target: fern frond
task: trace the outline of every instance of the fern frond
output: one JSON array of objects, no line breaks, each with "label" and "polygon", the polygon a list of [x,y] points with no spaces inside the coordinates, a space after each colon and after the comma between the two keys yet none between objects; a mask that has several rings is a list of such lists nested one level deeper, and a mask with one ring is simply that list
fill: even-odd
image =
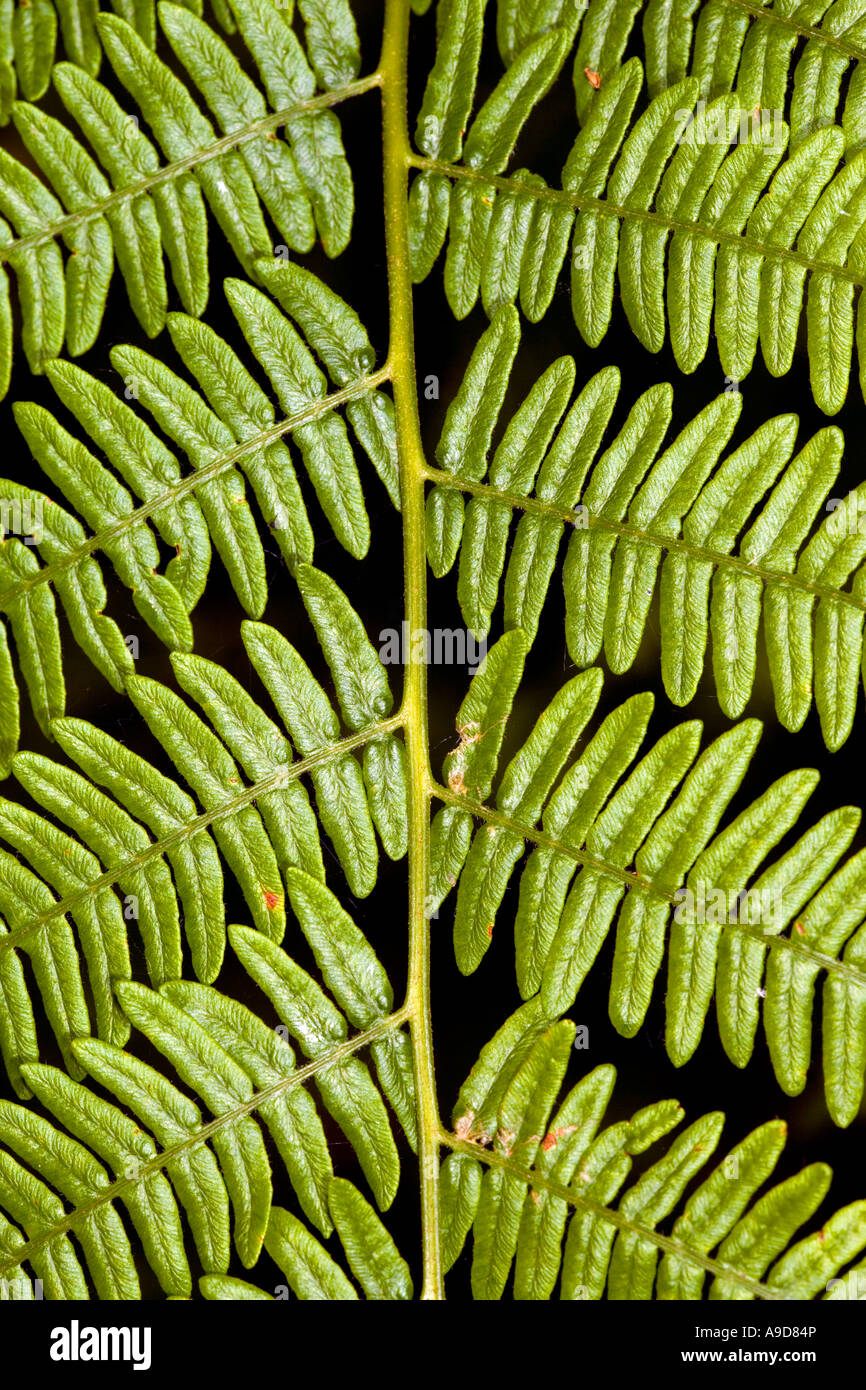
[{"label": "fern frond", "polygon": [[[58,64],[53,75],[59,96],[89,142],[93,153],[62,123],[23,101],[13,104],[14,123],[45,180],[8,154],[0,156],[0,209],[12,225],[2,222],[0,256],[16,273],[23,316],[22,339],[30,370],[37,373],[66,346],[71,357],[90,349],[98,334],[116,257],[133,310],[149,337],[162,330],[168,301],[163,266],[164,250],[184,309],[196,317],[204,311],[208,296],[207,225],[202,197],[245,270],[257,257],[274,255],[274,238],[262,220],[265,211],[276,227],[279,252],[310,250],[318,234],[329,256],[340,254],[349,240],[352,217],[352,183],[332,105],[376,83],[374,78],[357,83],[349,31],[307,26],[315,41],[310,57],[327,91],[316,98],[316,77],[290,24],[264,0],[238,0],[238,18],[272,107],[220,37],[183,5],[160,5],[160,22],[172,46],[224,132],[219,136],[187,87],[121,17],[102,14],[95,23],[116,76],[133,100],[169,163],[162,166],[156,147],[103,84],[75,64]],[[11,324],[6,314],[0,347],[0,382],[5,393],[12,361]],[[65,266],[56,239],[64,240],[70,253]],[[338,75],[347,80],[335,90],[331,84]]]},{"label": "fern frond", "polygon": [[[16,778],[36,802],[74,832],[70,834],[13,801],[0,802],[0,835],[22,858],[0,851],[0,907],[11,929],[0,937],[0,988],[8,1011],[0,1045],[12,1082],[21,1090],[21,1067],[35,1055],[33,1013],[16,949],[28,954],[43,1005],[70,1069],[76,1068],[67,1040],[91,1031],[76,944],[66,913],[79,931],[100,1037],[123,1044],[129,1029],[113,998],[120,981],[131,979],[126,920],[137,920],[154,986],[182,974],[181,915],[197,978],[210,982],[220,972],[225,940],[222,867],[216,846],[241,887],[257,928],[279,941],[285,928],[284,892],[294,866],[314,883],[325,878],[316,816],[328,834],[354,893],[364,897],[375,885],[378,859],[374,823],[388,855],[401,858],[407,849],[405,753],[388,725],[391,697],[385,673],[354,612],[336,585],[311,567],[300,567],[297,580],[319,634],[329,625],[325,649],[350,737],[341,741],[341,724],[326,694],[292,646],[267,624],[251,624],[242,631],[247,651],[303,759],[293,764],[290,739],[227,671],[198,657],[175,656],[177,681],[207,715],[207,723],[170,689],[152,680],[131,676],[126,686],[133,702],[204,811],[183,787],[105,733],[79,720],[55,720],[51,733],[87,776],[35,754],[19,754],[13,763]],[[387,1054],[396,1089],[407,1089],[405,1058]],[[302,897],[304,919],[314,930],[317,898]],[[299,777],[308,771],[316,794],[317,817]],[[363,744],[363,772],[351,750]],[[363,1013],[346,1006],[353,1020]]]},{"label": "fern frond", "polygon": [[732,6],[714,0],[699,7],[689,1],[671,6],[670,0],[652,0],[646,8],[643,29],[647,70],[653,95],[686,74],[692,41],[691,74],[700,80],[702,97],[710,98],[735,89],[745,109],[789,110],[792,150],[817,129],[834,124],[842,126],[849,158],[860,152],[866,141],[866,107],[864,103],[866,44],[866,10],[861,3],[775,4],[763,8],[756,4]]},{"label": "fern frond", "polygon": [[[549,1299],[559,1282],[561,1299],[599,1299],[605,1291],[616,1299],[700,1299],[709,1274],[711,1300],[812,1299],[866,1247],[866,1204],[857,1201],[824,1220],[820,1231],[791,1243],[825,1199],[832,1173],[818,1162],[772,1187],[766,1186],[785,1148],[786,1128],[779,1120],[761,1126],[736,1145],[691,1194],[687,1209],[677,1216],[686,1187],[714,1155],[725,1117],[712,1112],[693,1123],[630,1185],[632,1159],[659,1144],[684,1118],[674,1100],[649,1105],[628,1119],[600,1129],[617,1074],[611,1066],[600,1066],[572,1087],[553,1114],[574,1037],[574,1025],[527,1017],[525,1005],[483,1050],[454,1107],[454,1133],[442,1132],[442,1141],[453,1150],[442,1169],[446,1266],[452,1266],[472,1229],[472,1294],[483,1300],[502,1296],[514,1265],[514,1296],[519,1299]],[[364,1298],[398,1300],[413,1296],[408,1268],[375,1211],[351,1183],[331,1177],[327,1185],[328,1209]],[[359,1294],[339,1264],[293,1213],[272,1206],[264,1238],[265,1247],[300,1300],[355,1300]],[[205,1274],[202,1291],[207,1298],[269,1298],[266,1290],[218,1274]],[[657,1228],[675,1217],[669,1235]]]},{"label": "fern frond", "polygon": [[[863,283],[860,233],[866,220],[866,163],[856,154],[840,169],[846,138],[837,127],[814,128],[784,155],[789,133],[784,121],[757,119],[738,91],[698,106],[701,84],[694,75],[660,91],[633,120],[643,73],[637,58],[618,68],[619,39],[610,79],[586,86],[592,97],[585,123],[564,166],[560,191],[523,169],[503,178],[502,171],[530,109],[505,102],[518,63],[528,62],[540,39],[509,70],[470,127],[461,164],[459,142],[437,138],[462,116],[455,85],[466,91],[465,74],[447,64],[456,12],[449,12],[415,136],[424,156],[412,160],[419,173],[410,198],[414,280],[427,276],[446,239],[445,290],[456,317],[465,318],[481,295],[487,315],[518,297],[526,317],[537,322],[549,307],[571,241],[571,294],[575,323],[587,343],[597,347],[610,327],[616,280],[628,321],[645,348],[658,352],[667,330],[680,369],[693,372],[706,355],[712,327],[725,373],[739,383],[751,369],[759,342],[769,371],[779,377],[791,367],[804,294],[813,395],[821,410],[833,415],[845,402],[855,341],[854,293]],[[624,9],[633,17],[639,7],[604,4],[595,9],[602,29]],[[748,15],[720,3],[726,21],[748,24]],[[591,6],[580,45],[591,31]],[[561,43],[550,79],[561,66]],[[552,84],[544,79],[537,100]]]},{"label": "fern frond", "polygon": [[[825,503],[838,472],[845,440],[836,428],[819,431],[794,455],[797,416],[771,418],[720,462],[742,408],[739,392],[725,392],[709,405],[660,453],[674,403],[669,385],[653,386],[636,402],[621,430],[597,456],[619,393],[616,369],[602,369],[568,406],[576,370],[572,358],[560,358],[540,377],[509,421],[488,468],[487,452],[521,336],[517,311],[505,305],[479,341],[448,412],[436,452],[439,468],[429,468],[427,555],[435,574],[447,572],[459,552],[458,597],[467,626],[483,637],[504,590],[504,623],[534,639],[566,527],[573,526],[562,567],[568,652],[578,666],[589,666],[602,652],[614,672],[627,671],[639,652],[659,575],[662,676],[667,694],[676,705],[688,705],[698,689],[710,640],[717,697],[726,716],[740,717],[754,689],[761,619],[778,718],[790,731],[802,728],[814,697],[826,745],[835,751],[848,739],[855,718],[863,648],[865,540],[859,519],[866,493],[862,487]],[[522,514],[508,555],[513,513]],[[828,515],[813,529],[823,504]]]},{"label": "fern frond", "polygon": [[762,1192],[784,1149],[787,1127],[777,1120],[761,1126],[743,1139],[690,1195],[687,1206],[665,1235],[656,1228],[676,1213],[688,1184],[714,1155],[725,1119],[712,1112],[694,1122],[629,1186],[632,1157],[653,1147],[683,1120],[683,1110],[673,1101],[659,1102],[599,1131],[617,1077],[613,1066],[599,1066],[569,1091],[552,1116],[576,1030],[568,1021],[549,1025],[525,1004],[486,1046],[456,1101],[453,1133],[442,1138],[454,1151],[442,1167],[449,1265],[457,1257],[471,1227],[473,1296],[477,1299],[501,1298],[514,1266],[515,1299],[550,1299],[558,1283],[562,1300],[611,1298],[619,1300],[700,1300],[709,1273],[709,1299],[811,1299],[866,1246],[866,1204],[856,1201],[824,1221],[820,1230],[790,1245],[795,1233],[811,1219],[826,1195],[832,1173],[819,1162]]},{"label": "fern frond", "polygon": [[[582,673],[560,691],[503,773],[491,808],[483,804],[493,780],[506,721],[520,681],[526,639],[516,630],[492,647],[456,717],[460,743],[446,761],[436,795],[447,804],[434,821],[431,902],[437,908],[457,878],[454,938],[457,965],[465,975],[477,969],[491,942],[504,894],[527,842],[534,847],[520,878],[520,896],[514,923],[517,979],[525,1000],[538,993],[545,1017],[554,1018],[570,1009],[616,918],[616,943],[610,992],[610,1018],[621,1035],[633,1037],[643,1024],[661,964],[667,952],[666,1045],[673,1064],[683,1066],[699,1045],[714,996],[722,1047],[737,1067],[748,1065],[761,1015],[776,1079],[789,1096],[803,1091],[810,1063],[815,983],[825,971],[822,1037],[826,1102],[836,1124],[848,1125],[860,1109],[866,1069],[866,975],[857,967],[863,956],[866,868],[863,851],[836,868],[859,825],[860,811],[848,806],[823,817],[756,878],[757,870],[793,827],[819,778],[811,769],[788,773],[719,831],[720,823],[748,768],[761,732],[756,720],[736,725],[698,754],[700,721],[677,725],[637,760],[653,706],[651,694],[635,696],[610,712],[566,769],[600,696],[598,672]],[[470,838],[473,817],[483,822]]]},{"label": "fern frond", "polygon": [[[587,68],[603,85],[616,71],[637,18],[640,14],[647,82],[651,98],[689,76],[697,78],[704,101],[735,92],[745,113],[757,109],[789,117],[792,150],[813,131],[838,123],[843,129],[849,157],[861,151],[866,137],[863,61],[866,57],[866,11],[859,0],[816,1],[770,0],[651,0],[643,5],[627,0],[590,0],[581,19],[580,41],[573,68],[578,117],[583,124],[599,90],[587,77]],[[574,32],[566,6],[545,6],[544,19]],[[509,24],[510,5],[498,5],[498,30]],[[511,61],[511,55],[500,40],[503,61]],[[526,19],[523,30],[532,28],[532,18]]]},{"label": "fern frond", "polygon": [[[190,614],[205,589],[213,543],[248,614],[260,618],[267,596],[264,549],[243,487],[245,476],[288,564],[313,559],[313,534],[286,439],[296,443],[323,510],[340,542],[356,556],[367,552],[370,533],[362,483],[344,421],[336,408],[344,404],[351,428],[395,502],[399,503],[393,402],[376,387],[388,378],[387,366],[376,373],[370,338],[348,305],[301,268],[287,267],[284,274],[267,266],[262,277],[284,299],[326,366],[336,390],[332,392],[305,342],[269,298],[243,281],[228,281],[225,289],[247,342],[268,376],[286,415],[278,421],[269,398],[230,346],[208,326],[184,314],[169,315],[169,331],[179,355],[200,391],[153,356],[131,346],[112,349],[112,361],[126,383],[123,395],[144,405],[164,435],[181,448],[195,471],[182,475],[176,458],[140,415],[96,377],[63,360],[45,364],[57,397],[82,428],[87,445],[40,405],[19,400],[14,416],[36,460],[74,509],[77,517],[37,491],[4,480],[4,529],[31,527],[30,539],[6,538],[0,552],[0,609],[8,616],[33,709],[45,733],[66,708],[63,662],[53,591],[59,596],[75,640],[111,684],[122,691],[136,668],[118,626],[102,612],[107,597],[95,551],[105,553],[153,633],[172,650],[188,651],[194,645]],[[3,728],[1,770],[7,772],[18,741],[18,691],[11,660],[2,663],[0,682],[10,715]],[[177,551],[162,575],[151,520],[160,537]],[[105,455],[111,469],[89,449],[91,442]]]},{"label": "fern frond", "polygon": [[[366,1216],[354,1209],[364,1199],[334,1192],[330,1154],[316,1105],[303,1083],[314,1077],[326,1107],[344,1127],[382,1207],[391,1201],[400,1165],[383,1103],[364,1063],[354,1054],[367,1043],[400,1038],[401,1014],[383,1015],[365,1032],[347,1040],[345,1019],[301,969],[274,947],[273,971],[290,973],[310,1007],[305,1044],[316,1060],[299,1068],[287,1040],[244,1006],[208,986],[172,981],[158,994],[134,983],[119,987],[124,1010],[214,1117],[204,1121],[200,1108],[159,1071],[116,1045],[84,1037],[71,1044],[81,1068],[121,1104],[116,1106],[54,1067],[32,1063],[23,1070],[28,1085],[57,1126],[33,1110],[4,1100],[0,1109],[0,1206],[25,1229],[26,1244],[14,1226],[4,1226],[3,1253],[29,1262],[52,1298],[89,1298],[88,1283],[68,1237],[74,1234],[84,1253],[89,1277],[101,1298],[138,1298],[140,1294],[129,1242],[114,1205],[117,1200],[128,1210],[148,1263],[167,1294],[187,1297],[192,1289],[179,1202],[206,1274],[224,1275],[228,1269],[231,1207],[233,1243],[245,1268],[257,1262],[271,1213],[272,1171],[259,1120],[270,1133],[305,1215],[326,1236],[336,1223],[344,1240]],[[256,959],[255,933],[238,928],[242,953]],[[57,1193],[72,1203],[67,1211]]]}]

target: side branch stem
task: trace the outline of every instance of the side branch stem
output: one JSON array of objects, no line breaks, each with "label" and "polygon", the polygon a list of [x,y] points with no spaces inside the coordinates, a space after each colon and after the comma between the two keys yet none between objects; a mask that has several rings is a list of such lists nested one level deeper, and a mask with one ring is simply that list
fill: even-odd
[{"label": "side branch stem", "polygon": [[470,1141],[463,1140],[443,1129],[441,1136],[442,1143],[453,1151],[467,1155],[523,1181],[534,1191],[545,1193],[576,1208],[578,1212],[591,1213],[597,1220],[613,1226],[619,1231],[628,1232],[653,1245],[659,1250],[735,1284],[754,1297],[770,1301],[786,1301],[788,1297],[785,1293],[745,1274],[735,1267],[703,1254],[673,1237],[665,1236],[652,1227],[630,1219],[620,1212],[595,1200],[574,1187],[566,1187],[549,1180],[539,1173],[523,1168],[515,1161]]},{"label": "side branch stem", "polygon": [[[866,611],[866,599],[850,591],[806,579],[795,571],[788,572],[772,569],[755,561],[688,541],[683,538],[637,527],[627,520],[620,521],[586,512],[587,529],[599,530],[621,537],[626,537],[669,552],[679,552],[721,568],[728,568],[752,575],[766,584],[774,584],[814,594],[816,598],[839,602],[860,611]],[[581,521],[581,513],[546,499],[510,492],[439,469],[427,467],[425,477],[438,486],[464,492],[471,496],[486,497],[505,503],[513,509],[553,518],[566,524],[575,525]]]},{"label": "side branch stem", "polygon": [[525,182],[510,175],[496,175],[464,165],[451,164],[413,153],[410,158],[411,167],[457,180],[467,180],[496,191],[518,193],[536,202],[571,208],[576,211],[589,210],[617,220],[627,219],[653,225],[668,232],[683,233],[720,245],[727,245],[751,252],[771,261],[789,262],[815,273],[823,273],[861,287],[866,283],[866,277],[862,271],[815,259],[798,250],[758,240],[745,233],[732,232],[696,221],[688,221],[648,208],[616,203],[609,199]]},{"label": "side branch stem", "polygon": [[123,877],[171,851],[176,846],[204,833],[216,822],[229,819],[267,793],[281,788],[323,765],[338,759],[382,734],[395,731],[403,725],[403,716],[399,712],[388,719],[354,732],[333,745],[327,745],[249,785],[236,795],[184,822],[168,834],[152,841],[146,848],[111,866],[80,889],[59,899],[43,913],[0,936],[0,960],[4,952],[21,946],[26,938],[61,920],[67,912],[74,912],[75,907],[117,883]]},{"label": "side branch stem", "polygon": [[0,1250],[0,1278],[18,1267],[36,1251],[50,1244],[55,1238],[84,1224],[90,1215],[104,1207],[165,1168],[174,1160],[196,1149],[213,1136],[230,1131],[239,1120],[254,1113],[269,1102],[298,1088],[324,1070],[355,1054],[372,1041],[400,1027],[406,1019],[406,1009],[402,1008],[386,1017],[378,1020],[368,1029],[347,1039],[264,1088],[255,1091],[251,1097],[197,1128],[184,1138],[158,1152],[153,1158],[139,1164],[132,1175],[117,1178],[89,1201],[76,1206],[63,1217],[41,1230],[24,1244],[15,1247],[12,1254],[4,1259]]},{"label": "side branch stem", "polygon": [[[533,826],[528,826],[514,821],[494,808],[470,800],[439,783],[431,782],[429,789],[431,796],[445,803],[462,808],[469,814],[491,826],[497,826],[515,837],[568,858],[589,871],[622,884],[630,891],[640,892],[674,906],[679,900],[676,893],[660,886],[637,872],[608,863],[580,848],[558,839]],[[720,924],[722,932],[736,932],[761,942],[767,949],[793,953],[860,989],[866,990],[866,974],[855,966],[819,951],[793,937],[767,934],[758,925],[731,922]]]},{"label": "side branch stem", "polygon": [[390,367],[386,364],[383,368],[312,402],[308,408],[290,417],[284,418],[240,443],[226,453],[219,455],[182,477],[165,490],[149,498],[59,557],[33,572],[32,576],[16,582],[0,593],[0,610],[23,594],[77,564],[89,554],[102,549],[114,539],[152,516],[162,508],[196,491],[203,484],[220,476],[245,458],[305,424],[317,419],[341,405],[365,395],[390,378]]},{"label": "side branch stem", "polygon": [[0,248],[0,263],[10,261],[15,254],[35,248],[60,236],[65,232],[99,218],[112,208],[147,193],[151,189],[174,181],[181,175],[259,136],[268,134],[294,116],[324,110],[380,86],[381,79],[379,71],[346,86],[272,112],[240,129],[229,132],[202,150],[197,150],[156,170],[142,179],[118,189],[84,209],[70,213],[43,228],[38,232],[15,238]]}]

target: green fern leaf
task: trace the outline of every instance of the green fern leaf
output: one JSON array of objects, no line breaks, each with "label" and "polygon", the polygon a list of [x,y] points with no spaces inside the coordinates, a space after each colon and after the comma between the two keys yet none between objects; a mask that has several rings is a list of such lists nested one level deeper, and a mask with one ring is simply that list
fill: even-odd
[{"label": "green fern leaf", "polygon": [[358,1294],[337,1263],[331,1258],[321,1245],[291,1213],[278,1207],[273,1207],[265,1239],[265,1247],[275,1262],[285,1274],[293,1291],[299,1299],[307,1301],[346,1301],[357,1300]]},{"label": "green fern leaf", "polygon": [[[311,977],[271,942],[246,928],[234,927],[229,936],[243,966],[270,998],[283,1022],[308,1056],[317,1059],[345,1039],[347,1022]],[[364,1064],[354,1057],[317,1071],[317,1084],[325,1103],[353,1145],[381,1210],[392,1203],[399,1178],[399,1160],[383,1103]]]},{"label": "green fern leaf", "polygon": [[[0,486],[0,1024],[0,1300],[335,1301],[483,1300],[721,1303],[857,1299],[866,1267],[866,1205],[853,1190],[827,1206],[831,1157],[850,1155],[866,1085],[866,861],[857,809],[829,798],[803,818],[829,756],[800,768],[776,735],[759,747],[763,719],[857,758],[866,612],[865,484],[851,476],[849,376],[866,334],[866,5],[860,0],[496,0],[387,0],[381,18],[344,0],[111,0],[0,1],[0,244],[0,396],[11,389],[9,477]],[[705,1114],[657,1098],[667,1066],[708,1097]],[[818,410],[846,427],[801,434],[790,401],[809,388]],[[740,1101],[737,1074],[776,1093],[766,1122]],[[648,1095],[630,1039],[651,1040],[665,1015]],[[652,364],[666,347],[689,386],[659,380]],[[591,974],[608,994],[606,1018],[584,1011]],[[481,1047],[445,1122],[440,1099]],[[598,1040],[615,1031],[620,1086]],[[504,1018],[512,949],[519,1006]],[[786,1156],[787,1117],[810,1117]],[[727,388],[713,396],[712,338]],[[444,294],[428,278],[442,253]],[[377,627],[400,599],[398,628]],[[345,149],[337,107],[351,111]],[[624,359],[636,384],[620,396]]]},{"label": "green fern leaf", "polygon": [[[519,1145],[520,1123],[548,1113],[561,1081],[550,1068],[560,1038],[567,1049],[573,1025],[562,1023],[542,1032],[529,1046],[518,1044],[521,1060],[498,1106],[496,1143],[492,1152],[457,1132],[449,1142],[462,1158],[476,1157],[486,1169],[473,1228],[473,1278],[479,1281],[476,1297],[505,1286],[516,1254],[515,1298],[548,1298],[561,1275],[560,1296],[563,1300],[609,1297],[631,1301],[657,1298],[700,1298],[708,1268],[715,1275],[710,1298],[752,1298],[761,1287],[785,1292],[784,1297],[808,1298],[866,1242],[862,1202],[838,1211],[825,1228],[785,1251],[795,1231],[809,1219],[826,1193],[830,1172],[819,1164],[768,1190],[743,1214],[776,1165],[785,1143],[785,1127],[775,1121],[753,1132],[733,1150],[692,1195],[685,1213],[675,1222],[676,1246],[660,1257],[657,1223],[678,1206],[690,1178],[704,1167],[717,1144],[725,1116],[710,1113],[689,1126],[625,1192],[615,1210],[611,1204],[628,1180],[632,1155],[650,1148],[681,1121],[683,1112],[674,1102],[661,1102],[597,1133],[614,1081],[613,1068],[598,1068],[570,1092],[542,1137]],[[495,1283],[481,1286],[481,1277],[495,1268]],[[504,1220],[502,1194],[515,1197]],[[531,1080],[546,1077],[540,1096]],[[495,1205],[501,1211],[499,1223],[491,1221]],[[759,1282],[773,1263],[766,1286]],[[497,1035],[504,1040],[511,1022]]]}]

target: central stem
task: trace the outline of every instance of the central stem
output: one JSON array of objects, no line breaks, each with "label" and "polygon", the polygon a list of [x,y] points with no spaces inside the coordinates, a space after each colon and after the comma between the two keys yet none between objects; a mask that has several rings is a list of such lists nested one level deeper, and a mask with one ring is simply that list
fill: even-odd
[{"label": "central stem", "polygon": [[[409,18],[409,0],[387,0],[381,63],[383,114],[385,221],[390,317],[390,359],[397,430],[404,543],[405,609],[410,635],[426,626],[426,553],[424,504],[425,462],[417,405],[412,284],[410,268],[407,187],[411,154],[407,126],[407,61]],[[429,818],[430,774],[427,723],[426,664],[410,660],[406,670],[403,704],[409,777],[409,962],[407,1004],[410,1016],[418,1112],[418,1148],[423,1236],[423,1300],[443,1299],[439,1227],[439,1118],[436,1097],[430,1006],[430,944],[426,902],[428,890],[430,841]]]}]

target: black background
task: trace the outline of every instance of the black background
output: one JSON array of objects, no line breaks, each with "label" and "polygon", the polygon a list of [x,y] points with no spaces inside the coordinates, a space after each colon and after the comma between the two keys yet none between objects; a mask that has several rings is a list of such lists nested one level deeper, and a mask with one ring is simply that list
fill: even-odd
[{"label": "black background", "polygon": [[[832,1164],[836,1177],[821,1216],[862,1195],[864,1112],[845,1133],[834,1127],[825,1108],[820,1060],[820,1007],[816,1008],[812,1067],[802,1096],[786,1099],[775,1081],[761,1030],[749,1069],[740,1073],[722,1052],[712,1013],[697,1053],[678,1071],[664,1049],[664,965],[646,1022],[635,1040],[621,1039],[606,1016],[613,933],[570,1014],[589,1029],[589,1050],[575,1054],[567,1083],[604,1061],[616,1064],[619,1075],[608,1123],[654,1100],[675,1095],[691,1120],[707,1109],[723,1109],[728,1117],[720,1154],[762,1122],[779,1115],[789,1123],[789,1144],[775,1173],[778,1180],[819,1159]],[[667,346],[655,357],[639,346],[617,302],[610,330],[599,348],[589,350],[575,330],[565,278],[540,325],[523,324],[523,341],[502,418],[506,421],[541,370],[562,353],[576,357],[578,387],[608,363],[621,367],[622,389],[612,428],[619,427],[639,393],[659,381],[675,384],[675,431],[726,387],[713,342],[704,364],[689,378],[680,373]],[[476,974],[466,980],[456,971],[450,937],[452,897],[431,924],[434,1025],[440,1107],[444,1118],[481,1046],[518,1004],[511,932],[518,878],[516,873],[488,953]],[[373,91],[338,109],[356,188],[355,232],[350,248],[333,264],[318,250],[303,260],[355,307],[369,330],[379,365],[388,353],[387,273],[383,240],[379,95]],[[765,721],[765,731],[744,787],[732,803],[731,815],[753,801],[773,779],[798,766],[818,767],[822,778],[797,831],[839,804],[860,804],[864,730],[862,713],[841,753],[826,752],[814,710],[801,733],[789,735],[776,722],[766,660],[761,647],[755,688],[745,714]],[[359,564],[334,540],[309,487],[302,481],[317,539],[315,562],[345,588],[373,639],[403,619],[400,521],[369,465],[361,464],[373,530],[370,554]],[[428,458],[432,455],[446,408],[487,319],[479,305],[464,323],[456,323],[443,296],[441,259],[415,297],[418,383],[432,373],[440,379],[440,401],[419,400]],[[637,661],[623,677],[608,673],[594,728],[611,709],[637,690],[657,692],[650,741],[686,718],[703,719],[706,743],[730,725],[718,708],[709,662],[695,700],[682,711],[669,704],[660,683],[658,616],[653,609]],[[405,865],[382,859],[379,883],[368,900],[353,901],[326,841],[327,876],[388,967],[398,999],[405,983],[407,946]],[[115,693],[78,651],[61,615],[69,713],[92,720],[169,773],[172,767],[127,699]],[[509,722],[501,765],[525,737],[539,712],[574,670],[565,649],[561,584],[553,582],[527,666],[522,698]],[[799,445],[828,421],[813,404],[802,336],[791,372],[779,381],[770,377],[759,358],[742,385],[743,409],[734,445],[771,415],[795,410],[800,418]],[[216,557],[207,590],[194,615],[195,651],[226,666],[268,707],[239,638],[242,611]],[[577,131],[569,62],[555,90],[529,122],[510,166],[536,169],[554,184]],[[264,617],[298,646],[327,688],[331,683],[291,577],[266,526],[261,527],[269,563],[270,599]],[[6,443],[2,474],[57,496],[32,460],[12,418],[10,401],[33,398],[65,417],[44,379],[31,377],[19,356],[9,396],[0,406],[0,436]],[[103,557],[98,557],[109,587],[108,611],[124,633],[139,636],[139,671],[176,687],[167,653],[147,629]],[[454,714],[468,680],[459,667],[430,667],[431,755],[435,775],[454,740]],[[118,390],[123,387],[107,358],[110,346],[127,341],[149,346],[129,308],[118,274],[98,345],[79,361]],[[417,1187],[412,1155],[405,1149],[404,1180],[387,1223],[420,1282]],[[861,481],[864,405],[854,372],[846,407],[835,419],[847,436],[843,473],[833,490],[840,497]],[[205,319],[237,345],[238,334],[221,292],[222,277],[244,274],[211,222],[211,296]],[[433,53],[433,11],[412,25],[410,118],[412,127]],[[454,573],[430,584],[428,628],[459,626]],[[269,1005],[228,954],[217,985],[270,1019]],[[354,0],[366,73],[377,62],[382,6]],[[501,73],[490,6],[480,97],[484,98]],[[25,695],[21,746],[62,758],[35,726]],[[363,1182],[349,1145],[333,1133],[336,1172]],[[265,1255],[248,1277],[268,1290],[285,1281]],[[284,945],[303,965],[313,964],[296,924],[290,920]],[[450,1296],[469,1297],[466,1253],[449,1279]],[[227,878],[229,920],[248,921],[248,911],[232,880]],[[59,1061],[50,1031],[42,1017],[37,1019],[44,1060]],[[31,163],[11,125],[0,136],[4,148]],[[164,332],[151,350],[183,374]],[[295,1205],[276,1159],[275,1201]],[[146,979],[140,943],[130,934],[135,977]],[[131,1045],[158,1066],[163,1062],[136,1033]],[[149,1272],[141,1270],[144,1298],[161,1297]],[[24,791],[10,778],[1,794],[27,803]],[[60,103],[50,93],[41,105],[61,115]],[[117,91],[107,61],[99,77]],[[491,640],[501,633],[501,609],[495,614]],[[641,54],[639,29],[627,52]],[[392,668],[396,697],[400,669]]]}]

